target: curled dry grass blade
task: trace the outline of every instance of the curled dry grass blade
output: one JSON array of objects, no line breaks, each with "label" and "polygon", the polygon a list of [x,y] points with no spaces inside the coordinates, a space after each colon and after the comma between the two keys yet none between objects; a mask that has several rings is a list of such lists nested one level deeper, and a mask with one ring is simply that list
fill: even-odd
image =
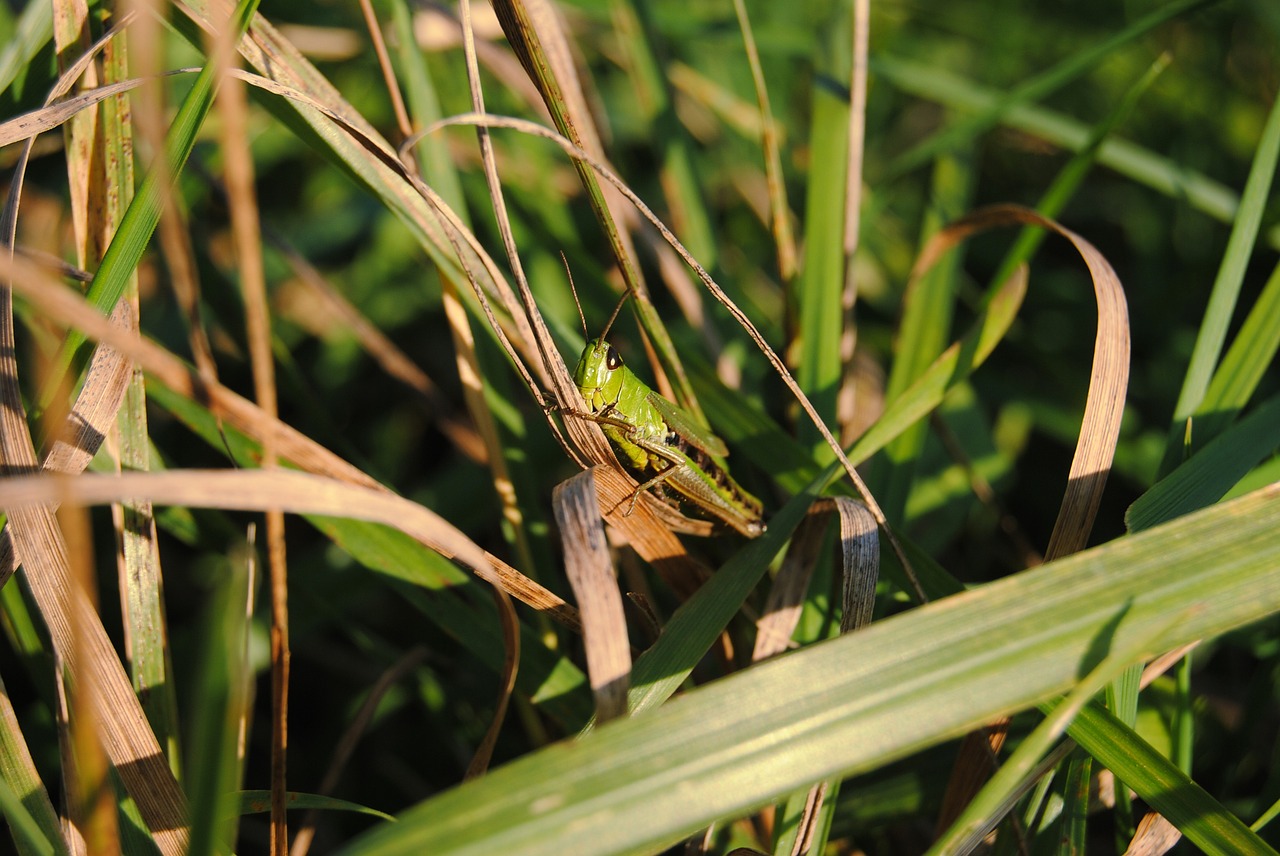
[{"label": "curled dry grass blade", "polygon": [[818,558],[824,532],[832,515],[839,522],[842,592],[841,630],[847,632],[870,623],[880,559],[878,530],[865,507],[845,496],[816,501],[793,536],[785,559],[775,578],[760,619],[756,622],[757,634],[751,662],[759,662],[787,649],[798,620],[814,565]]},{"label": "curled dry grass blade", "polygon": [[[1108,261],[1089,242],[1047,217],[1018,206],[996,206],[975,212],[944,229],[923,250],[913,270],[913,281],[932,266],[950,246],[989,228],[1011,225],[1036,225],[1064,236],[1075,246],[1090,270],[1098,311],[1098,323],[1085,410],[1064,495],[1046,553],[1049,560],[1073,553],[1085,545],[1094,522],[1114,456],[1127,388],[1130,346],[1127,307],[1120,281]],[[939,824],[944,827],[971,798],[980,778],[971,771],[988,769],[995,748],[991,740],[1001,740],[1006,723],[997,722],[967,738],[955,766]]]},{"label": "curled dry grass blade", "polygon": [[1011,225],[1036,225],[1054,232],[1070,241],[1084,260],[1090,272],[1098,309],[1098,324],[1090,373],[1090,384],[1082,424],[1063,499],[1046,554],[1050,560],[1079,550],[1086,542],[1096,515],[1114,455],[1128,382],[1130,343],[1127,306],[1120,281],[1110,263],[1090,242],[1055,221],[1020,206],[1004,205],[981,209],[950,225],[925,247],[913,270],[913,280],[928,269],[954,244],[987,229]]}]

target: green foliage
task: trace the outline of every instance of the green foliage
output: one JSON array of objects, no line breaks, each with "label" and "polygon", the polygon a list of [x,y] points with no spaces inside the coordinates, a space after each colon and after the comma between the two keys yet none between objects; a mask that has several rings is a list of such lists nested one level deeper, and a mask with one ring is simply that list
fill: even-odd
[{"label": "green foliage", "polygon": [[[927,850],[959,738],[997,717],[1011,715],[1009,764],[971,804],[947,846],[997,828],[999,852],[1046,852],[1067,839],[1094,852],[1124,852],[1143,813],[1156,809],[1183,833],[1183,852],[1267,852],[1280,838],[1267,824],[1279,779],[1264,751],[1279,703],[1276,631],[1280,447],[1280,221],[1274,178],[1280,155],[1280,19],[1267,2],[873,4],[862,182],[848,182],[852,4],[746,3],[771,106],[799,271],[779,275],[786,237],[772,223],[760,110],[737,16],[729,1],[561,3],[566,36],[611,169],[666,222],[785,360],[871,485],[932,603],[915,605],[905,571],[888,549],[872,626],[837,641],[832,558],[822,556],[792,653],[748,669],[756,621],[791,535],[818,496],[854,491],[750,338],[595,173],[546,140],[500,127],[489,131],[519,261],[563,359],[583,347],[563,253],[594,335],[626,283],[641,294],[609,335],[630,366],[701,420],[728,444],[733,478],[765,502],[766,533],[685,541],[712,574],[690,595],[621,547],[622,585],[635,593],[628,720],[594,727],[582,639],[551,616],[517,603],[519,661],[511,707],[485,778],[462,782],[497,708],[506,654],[502,608],[472,572],[394,528],[340,517],[292,517],[287,528],[292,669],[288,784],[293,808],[319,809],[317,853],[649,853],[710,827],[715,853],[746,845],[768,852],[796,833],[794,805],[814,781],[841,782],[822,828],[829,847],[887,853]],[[472,126],[435,129],[398,162],[403,134],[357,5],[277,2],[260,11],[243,65],[279,85],[253,88],[249,123],[283,420],[570,602],[549,506],[552,488],[574,472],[471,289],[475,275],[510,337],[519,333],[490,285],[511,273]],[[269,588],[242,573],[242,514],[178,509],[158,513],[168,639],[158,640],[178,702],[183,771],[200,853],[225,850],[239,790],[238,852],[266,851],[270,774]],[[159,154],[139,145],[140,189],[87,292],[104,313],[138,277],[143,334],[188,359],[193,322],[209,335],[221,384],[248,395],[254,382],[224,189],[213,66],[166,84],[179,93]],[[1038,232],[979,238],[947,257],[908,292],[913,264],[928,238],[971,209],[998,201],[1033,206],[1099,247],[1125,283],[1133,346],[1125,419],[1088,551],[1033,569],[1054,528],[1087,390],[1096,313],[1086,269],[1061,239]],[[53,658],[35,607],[16,576],[4,594],[0,676],[17,715],[0,736],[0,806],[20,853],[62,853]],[[434,7],[389,0],[375,4],[412,131],[474,109],[455,21]],[[153,469],[258,466],[263,444],[210,402],[148,378]],[[0,110],[33,110],[53,85],[46,1],[0,18]],[[28,170],[17,243],[74,260],[62,153],[44,154]],[[484,7],[476,6],[485,110],[545,122],[546,109]],[[50,346],[44,322],[20,304],[20,382],[33,409],[57,411],[58,375],[83,363],[82,332]],[[171,171],[201,290],[198,320],[178,308],[168,287],[178,273],[153,238]],[[163,34],[168,56],[207,58],[201,28],[221,6],[192,1]],[[96,544],[103,622],[124,651],[108,515],[100,509]],[[1134,692],[1143,662],[1201,639],[1179,677]],[[486,271],[408,177],[419,175],[499,265]],[[246,668],[257,676],[242,767],[233,758]],[[1091,814],[1086,786],[1105,770],[1123,795]],[[333,787],[322,784],[352,723],[362,723]],[[852,203],[860,215],[857,255],[850,260],[843,230]],[[1055,745],[1065,759],[1037,783],[1025,778]],[[568,95],[550,111],[562,133],[574,126]],[[1109,713],[1093,693],[1119,676]]]}]

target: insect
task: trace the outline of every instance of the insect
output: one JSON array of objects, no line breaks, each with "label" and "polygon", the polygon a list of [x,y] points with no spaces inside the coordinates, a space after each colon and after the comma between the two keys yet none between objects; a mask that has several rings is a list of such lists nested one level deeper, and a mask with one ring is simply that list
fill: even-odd
[{"label": "insect", "polygon": [[729,475],[723,460],[729,453],[722,440],[697,423],[690,415],[651,389],[625,366],[620,355],[604,338],[619,310],[615,311],[600,337],[587,342],[574,372],[574,380],[589,410],[580,415],[599,423],[621,463],[641,482],[631,496],[630,513],[643,490],[657,487],[752,539],[765,531],[762,502],[737,484]]}]

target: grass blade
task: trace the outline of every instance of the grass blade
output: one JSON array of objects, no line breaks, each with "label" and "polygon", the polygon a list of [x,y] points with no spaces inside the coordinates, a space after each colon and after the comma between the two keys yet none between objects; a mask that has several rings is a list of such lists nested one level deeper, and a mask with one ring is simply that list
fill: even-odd
[{"label": "grass blade", "polygon": [[[525,854],[633,852],[673,841],[715,818],[733,816],[818,778],[870,768],[1066,689],[1108,652],[1148,643],[1155,649],[1218,633],[1280,610],[1280,582],[1272,573],[1280,551],[1273,529],[1280,524],[1280,486],[995,583],[955,600],[937,603],[872,625],[863,631],[780,658],[686,695],[679,703],[602,728],[574,744],[553,746],[497,770],[485,778],[432,799],[342,850],[345,856],[422,852],[452,856],[514,848]],[[994,613],[1004,618],[996,634],[987,619]],[[1170,614],[1186,614],[1188,619],[1169,629]]]}]

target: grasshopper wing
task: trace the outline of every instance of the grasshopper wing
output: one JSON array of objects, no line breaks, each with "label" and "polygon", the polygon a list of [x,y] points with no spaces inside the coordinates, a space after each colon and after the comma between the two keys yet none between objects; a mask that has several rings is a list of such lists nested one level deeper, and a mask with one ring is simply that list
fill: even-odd
[{"label": "grasshopper wing", "polygon": [[699,424],[687,413],[657,393],[650,391],[648,401],[657,410],[670,428],[695,447],[715,458],[725,458],[728,454],[728,450],[721,439]]}]

